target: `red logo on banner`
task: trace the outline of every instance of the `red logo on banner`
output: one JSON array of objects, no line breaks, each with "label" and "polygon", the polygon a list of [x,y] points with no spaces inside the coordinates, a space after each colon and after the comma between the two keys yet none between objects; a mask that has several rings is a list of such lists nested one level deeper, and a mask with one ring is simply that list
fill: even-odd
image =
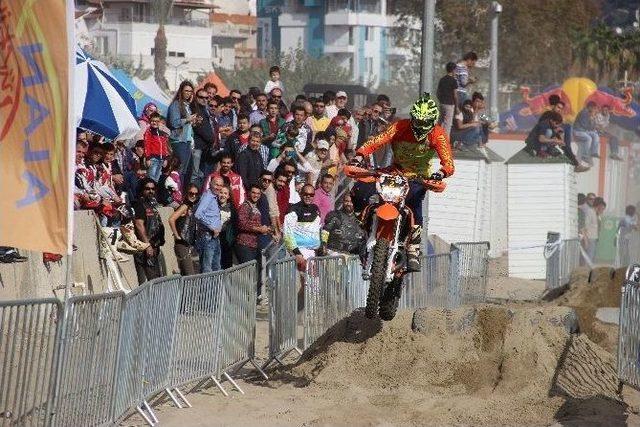
[{"label": "red logo on banner", "polygon": [[6,117],[6,121],[0,128],[0,143],[9,131],[14,121],[15,116],[18,110],[21,90],[22,86],[19,69],[18,60],[13,43],[13,36],[9,30],[8,20],[11,13],[5,5],[0,5],[0,117]]}]

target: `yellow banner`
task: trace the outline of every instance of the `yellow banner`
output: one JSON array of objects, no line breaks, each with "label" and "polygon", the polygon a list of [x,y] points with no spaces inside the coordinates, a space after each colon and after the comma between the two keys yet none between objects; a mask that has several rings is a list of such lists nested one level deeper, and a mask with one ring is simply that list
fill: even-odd
[{"label": "yellow banner", "polygon": [[0,0],[0,245],[45,252],[69,253],[72,229],[71,181],[73,170],[71,163],[75,145],[75,139],[71,103],[73,96],[74,39],[73,0]]}]

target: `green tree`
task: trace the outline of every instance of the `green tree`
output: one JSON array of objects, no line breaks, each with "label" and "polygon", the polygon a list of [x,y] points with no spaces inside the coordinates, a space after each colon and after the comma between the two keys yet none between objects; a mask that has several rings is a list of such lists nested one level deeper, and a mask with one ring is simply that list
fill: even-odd
[{"label": "green tree", "polygon": [[[599,13],[599,4],[597,0],[502,0],[503,12],[500,17],[499,40],[499,69],[502,82],[521,83],[545,85],[563,80],[571,72],[574,54],[573,50],[574,34],[590,26]],[[491,0],[448,0],[436,2],[436,49],[441,63],[458,60],[466,51],[474,50],[482,57],[488,56],[491,12]],[[390,2],[391,9],[405,18],[421,19],[422,4],[424,0],[398,0]]]},{"label": "green tree", "polygon": [[174,0],[155,0],[151,2],[152,11],[158,23],[158,29],[154,41],[154,77],[156,82],[163,90],[168,91],[168,83],[166,79],[167,38],[166,36],[164,27],[171,13],[174,4]]},{"label": "green tree", "polygon": [[221,69],[216,71],[229,88],[239,88],[244,89],[254,86],[262,89],[269,78],[269,69],[271,65],[278,65],[281,69],[281,79],[284,83],[287,99],[303,92],[304,85],[308,83],[327,84],[355,84],[351,78],[350,73],[331,58],[325,57],[315,58],[300,47],[290,52],[281,55],[271,54],[267,60],[259,66],[244,67],[233,71]]}]

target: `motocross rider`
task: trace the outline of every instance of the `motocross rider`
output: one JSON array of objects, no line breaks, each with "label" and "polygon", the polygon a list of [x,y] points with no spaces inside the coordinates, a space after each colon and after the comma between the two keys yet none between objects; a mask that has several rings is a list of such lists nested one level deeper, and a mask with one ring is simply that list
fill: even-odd
[{"label": "motocross rider", "polygon": [[[443,127],[437,124],[440,115],[438,106],[428,93],[424,94],[415,102],[410,111],[410,119],[403,119],[393,123],[382,133],[370,138],[357,151],[352,164],[361,165],[365,157],[370,155],[387,144],[392,144],[393,158],[394,162],[392,167],[402,172],[404,176],[410,179],[410,189],[406,199],[406,204],[413,211],[414,221],[407,240],[407,272],[420,271],[420,250],[422,221],[422,202],[426,193],[426,189],[423,183],[425,179],[439,181],[454,174],[454,162],[448,137]],[[440,169],[435,172],[430,172],[430,161],[436,153],[440,160]]]}]

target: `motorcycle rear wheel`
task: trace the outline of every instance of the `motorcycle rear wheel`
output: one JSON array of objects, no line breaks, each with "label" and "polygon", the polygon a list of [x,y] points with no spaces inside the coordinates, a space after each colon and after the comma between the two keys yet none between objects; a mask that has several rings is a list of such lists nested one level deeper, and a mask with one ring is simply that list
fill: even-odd
[{"label": "motorcycle rear wheel", "polygon": [[378,239],[373,249],[373,258],[372,262],[369,289],[366,303],[365,312],[365,317],[372,319],[377,316],[380,303],[380,298],[385,286],[387,262],[389,243],[386,239]]}]

